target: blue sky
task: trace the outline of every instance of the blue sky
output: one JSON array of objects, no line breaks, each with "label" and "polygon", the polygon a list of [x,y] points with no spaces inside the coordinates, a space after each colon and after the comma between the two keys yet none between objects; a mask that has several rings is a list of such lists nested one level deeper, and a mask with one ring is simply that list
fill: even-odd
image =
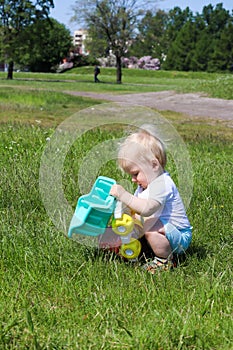
[{"label": "blue sky", "polygon": [[[180,7],[182,10],[188,6],[194,13],[198,12],[202,12],[203,7],[211,3],[214,6],[219,3],[222,3],[224,8],[228,10],[233,10],[233,1],[231,0],[216,1],[200,0],[165,0],[161,1],[157,0],[157,7],[164,10],[168,10],[173,8],[176,6]],[[55,8],[51,12],[51,16],[60,22],[66,25],[67,28],[72,32],[77,29],[80,29],[80,25],[78,23],[74,24],[74,23],[70,24],[70,19],[72,16],[72,11],[71,7],[75,4],[75,0],[54,0]]]}]

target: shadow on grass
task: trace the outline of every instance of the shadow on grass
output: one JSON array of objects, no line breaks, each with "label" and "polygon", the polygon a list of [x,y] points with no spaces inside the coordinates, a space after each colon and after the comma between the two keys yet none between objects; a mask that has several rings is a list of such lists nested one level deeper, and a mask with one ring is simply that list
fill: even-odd
[{"label": "shadow on grass", "polygon": [[[113,261],[116,261],[124,263],[130,262],[130,260],[126,259],[119,255],[119,249],[115,248],[111,249],[104,249],[92,248],[88,249],[88,248],[83,251],[85,259],[90,260],[88,259],[95,260],[100,260],[109,263]],[[174,254],[174,259],[173,257],[174,262],[177,267],[181,265],[188,266],[191,262],[192,258],[195,258],[199,260],[205,260],[207,255],[205,247],[193,243],[187,250],[184,254]],[[142,247],[141,252],[137,260],[139,264],[143,264],[154,258],[155,254],[146,240],[144,236],[140,240]]]},{"label": "shadow on grass", "polygon": [[190,258],[194,258],[194,257],[199,260],[205,260],[207,256],[207,254],[206,249],[202,246],[194,244],[191,244],[190,246],[184,254],[175,255],[174,258],[174,260],[177,266],[181,265],[188,266],[190,262]]},{"label": "shadow on grass", "polygon": [[195,244],[191,244],[186,253],[186,254],[191,256],[195,256],[199,259],[201,260],[205,260],[205,259],[207,255],[207,253],[205,247],[198,245],[194,243]]}]

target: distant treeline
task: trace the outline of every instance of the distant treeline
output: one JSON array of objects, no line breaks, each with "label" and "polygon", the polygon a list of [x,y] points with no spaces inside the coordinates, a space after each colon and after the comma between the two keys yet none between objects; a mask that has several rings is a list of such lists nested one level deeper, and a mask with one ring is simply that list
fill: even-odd
[{"label": "distant treeline", "polygon": [[140,22],[138,28],[138,34],[128,53],[129,56],[134,56],[139,57],[149,55],[160,59],[161,67],[166,70],[190,71],[206,71],[210,72],[225,71],[233,71],[233,9],[231,12],[223,8],[223,4],[219,3],[215,7],[210,4],[203,7],[202,13],[193,13],[188,7],[182,11],[178,6],[168,12],[159,10],[154,14],[149,11]]}]

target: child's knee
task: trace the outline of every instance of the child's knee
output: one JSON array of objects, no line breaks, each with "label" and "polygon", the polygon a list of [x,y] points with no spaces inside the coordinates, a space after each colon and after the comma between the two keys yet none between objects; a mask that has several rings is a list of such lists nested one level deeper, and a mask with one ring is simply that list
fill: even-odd
[{"label": "child's knee", "polygon": [[153,231],[148,231],[144,233],[144,235],[147,241],[151,239],[154,239],[158,234],[159,233],[155,231],[151,232]]}]

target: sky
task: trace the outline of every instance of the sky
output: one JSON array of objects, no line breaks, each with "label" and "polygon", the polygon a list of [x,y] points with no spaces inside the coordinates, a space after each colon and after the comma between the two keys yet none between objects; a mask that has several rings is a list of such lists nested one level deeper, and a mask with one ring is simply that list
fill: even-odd
[{"label": "sky", "polygon": [[[191,11],[195,14],[197,12],[201,13],[204,6],[211,4],[214,6],[219,3],[222,3],[224,8],[227,10],[233,10],[233,0],[222,0],[217,1],[199,0],[156,0],[158,9],[161,9],[167,11],[174,8],[176,5],[182,9],[189,7]],[[72,7],[75,3],[75,0],[54,0],[55,8],[51,10],[50,15],[54,18],[59,22],[64,24],[72,33],[76,30],[80,29],[80,25],[77,23],[70,23],[70,19],[73,15],[72,11]]]}]

